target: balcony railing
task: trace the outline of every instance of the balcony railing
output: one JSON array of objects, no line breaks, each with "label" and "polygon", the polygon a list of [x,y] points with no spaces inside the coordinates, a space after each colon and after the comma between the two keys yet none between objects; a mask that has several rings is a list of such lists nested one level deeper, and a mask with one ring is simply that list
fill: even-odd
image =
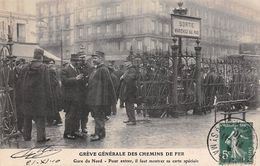
[{"label": "balcony railing", "polygon": [[93,22],[91,21],[95,22],[108,21],[112,20],[110,21],[121,19],[123,18],[123,12],[116,12],[118,13],[113,13],[106,15],[99,15],[91,17],[86,18],[87,23],[88,22]]}]

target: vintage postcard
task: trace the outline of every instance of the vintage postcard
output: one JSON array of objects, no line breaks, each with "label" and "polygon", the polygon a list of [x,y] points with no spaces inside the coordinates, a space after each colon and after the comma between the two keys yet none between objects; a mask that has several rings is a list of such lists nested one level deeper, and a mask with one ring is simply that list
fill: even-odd
[{"label": "vintage postcard", "polygon": [[50,0],[0,0],[0,166],[84,166],[151,166],[156,165],[169,166],[260,165],[259,137],[260,125],[260,0],[254,0]]}]

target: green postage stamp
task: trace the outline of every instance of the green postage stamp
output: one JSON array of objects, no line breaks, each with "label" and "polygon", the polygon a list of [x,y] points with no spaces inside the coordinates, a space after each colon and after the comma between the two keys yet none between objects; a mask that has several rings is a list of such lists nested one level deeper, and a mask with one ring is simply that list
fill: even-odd
[{"label": "green postage stamp", "polygon": [[253,162],[254,149],[253,142],[253,132],[252,123],[240,122],[234,122],[230,123],[220,123],[219,134],[220,134],[219,141],[219,164],[230,164],[234,163],[239,164],[239,163],[244,164],[252,164]]}]

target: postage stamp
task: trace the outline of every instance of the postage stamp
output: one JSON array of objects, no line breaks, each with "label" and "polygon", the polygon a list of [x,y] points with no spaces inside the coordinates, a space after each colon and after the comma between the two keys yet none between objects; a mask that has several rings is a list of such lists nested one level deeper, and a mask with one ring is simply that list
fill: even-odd
[{"label": "postage stamp", "polygon": [[220,142],[219,140],[220,146],[220,164],[232,163],[236,163],[251,164],[253,161],[253,150],[254,152],[252,133],[252,123],[249,124],[245,122],[233,122],[229,123],[220,123]]},{"label": "postage stamp", "polygon": [[214,124],[210,130],[208,134],[207,142],[207,146],[210,154],[215,161],[217,161],[220,165],[231,164],[252,164],[254,161],[254,157],[258,144],[258,140],[257,135],[253,127],[253,123],[247,122],[241,119],[237,118],[232,118],[231,120],[223,119]]}]

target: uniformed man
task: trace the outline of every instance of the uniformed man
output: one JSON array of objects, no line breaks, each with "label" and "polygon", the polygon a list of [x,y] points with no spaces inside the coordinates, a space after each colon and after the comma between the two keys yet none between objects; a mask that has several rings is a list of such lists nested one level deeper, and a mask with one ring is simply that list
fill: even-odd
[{"label": "uniformed man", "polygon": [[81,59],[81,63],[78,69],[79,69],[80,73],[84,74],[83,75],[83,78],[79,85],[80,91],[80,122],[78,127],[79,131],[79,132],[86,133],[84,134],[88,133],[87,125],[88,121],[89,111],[90,113],[90,108],[86,105],[85,101],[87,100],[86,98],[88,82],[89,76],[93,69],[93,68],[89,62],[89,60],[84,52],[79,52],[78,55],[79,55]]},{"label": "uniformed man", "polygon": [[104,64],[104,53],[99,51],[97,51],[92,55],[93,63],[95,67],[93,71],[90,75],[88,84],[87,93],[86,104],[91,108],[95,121],[95,133],[91,135],[91,141],[97,141],[104,138],[106,134],[105,131],[105,112],[107,108],[111,107],[112,104],[116,102],[116,96],[111,77],[108,69]]}]

